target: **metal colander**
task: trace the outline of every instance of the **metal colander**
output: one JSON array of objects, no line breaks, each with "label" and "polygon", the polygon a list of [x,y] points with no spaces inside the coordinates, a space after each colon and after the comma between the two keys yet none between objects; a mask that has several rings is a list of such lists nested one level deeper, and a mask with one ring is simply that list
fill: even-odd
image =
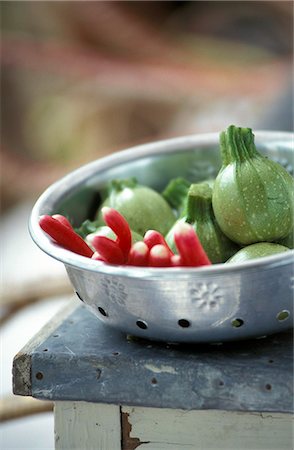
[{"label": "metal colander", "polygon": [[[170,179],[181,176],[195,182],[214,177],[220,168],[219,134],[204,134],[151,143],[125,150],[86,165],[66,176],[48,188],[35,204],[30,219],[30,233],[37,245],[48,254],[64,263],[70,280],[77,295],[98,318],[108,325],[128,334],[154,340],[170,342],[218,342],[264,336],[292,328],[294,278],[293,273],[293,251],[232,265],[220,264],[198,268],[148,268],[107,265],[72,253],[53,244],[38,226],[38,217],[43,214],[65,214],[76,227],[97,209],[100,194],[105,191],[106,182],[115,178],[136,177],[142,183],[161,191]],[[293,168],[293,134],[280,132],[255,132],[255,139],[258,149],[269,157],[278,161],[291,172]]]}]

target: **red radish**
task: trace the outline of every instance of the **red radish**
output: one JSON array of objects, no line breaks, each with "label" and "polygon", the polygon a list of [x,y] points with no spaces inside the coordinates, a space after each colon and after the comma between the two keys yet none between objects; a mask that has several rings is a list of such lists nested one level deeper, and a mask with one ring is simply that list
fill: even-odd
[{"label": "red radish", "polygon": [[173,254],[172,250],[169,247],[165,239],[160,232],[159,232],[155,230],[149,230],[145,233],[144,237],[144,241],[150,249],[154,246],[159,244],[164,246],[169,250],[170,254]]},{"label": "red radish", "polygon": [[96,235],[93,239],[92,243],[94,247],[97,251],[107,263],[112,264],[125,264],[125,257],[122,251],[117,242],[105,236]]},{"label": "red radish", "polygon": [[65,226],[66,226],[71,229],[73,229],[73,228],[71,224],[68,219],[64,216],[59,214],[56,214],[52,216],[53,218],[57,220]]},{"label": "red radish", "polygon": [[77,254],[91,258],[93,254],[92,250],[80,236],[71,228],[65,225],[58,220],[48,215],[44,215],[39,218],[39,224],[43,231],[49,235],[56,243],[65,248]]},{"label": "red radish", "polygon": [[149,248],[144,242],[140,241],[135,243],[134,243],[131,248],[129,254],[129,258],[127,264],[135,266],[148,266],[149,258]]},{"label": "red radish", "polygon": [[183,266],[182,260],[180,255],[172,255],[171,258],[171,266],[176,267]]},{"label": "red radish", "polygon": [[96,251],[95,251],[92,256],[91,259],[100,261],[105,262],[107,261]]},{"label": "red radish", "polygon": [[175,243],[184,266],[197,266],[210,265],[211,263],[206,254],[193,228],[190,224],[183,222],[179,222],[175,228],[174,235]]},{"label": "red radish", "polygon": [[124,217],[116,210],[112,208],[106,206],[102,208],[102,216],[107,226],[109,226],[117,236],[117,240],[116,241],[122,252],[124,256],[126,262],[131,247],[132,241],[131,231],[128,223]]},{"label": "red radish", "polygon": [[170,252],[164,245],[158,244],[151,248],[149,256],[149,266],[152,267],[167,267],[171,265],[170,258]]}]

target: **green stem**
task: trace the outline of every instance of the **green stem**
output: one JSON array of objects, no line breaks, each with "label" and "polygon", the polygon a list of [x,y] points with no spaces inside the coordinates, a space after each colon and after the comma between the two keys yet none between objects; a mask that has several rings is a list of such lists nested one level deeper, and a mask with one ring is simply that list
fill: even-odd
[{"label": "green stem", "polygon": [[185,215],[188,223],[193,223],[197,221],[204,221],[211,217],[212,213],[212,190],[207,183],[200,183],[196,184],[192,184],[188,192],[186,207],[186,211]]},{"label": "green stem", "polygon": [[254,143],[254,135],[250,128],[243,128],[232,125],[227,128],[227,130],[221,133],[220,138],[220,144],[222,160],[224,166],[225,166],[233,162],[243,162],[257,155],[258,153]]},{"label": "green stem", "polygon": [[110,182],[110,185],[109,192],[114,191],[120,192],[121,191],[126,188],[135,188],[138,183],[136,179],[137,178],[128,178],[126,179],[115,179]]},{"label": "green stem", "polygon": [[175,179],[172,179],[162,193],[163,198],[170,204],[173,209],[179,210],[182,206],[183,203],[187,195],[191,183],[183,178],[179,177]]}]

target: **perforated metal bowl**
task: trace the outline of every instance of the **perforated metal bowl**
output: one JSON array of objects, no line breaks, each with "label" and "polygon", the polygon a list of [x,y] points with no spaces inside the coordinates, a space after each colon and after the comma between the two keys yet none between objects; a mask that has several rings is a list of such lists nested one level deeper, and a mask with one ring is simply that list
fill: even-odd
[{"label": "perforated metal bowl", "polygon": [[[76,226],[91,215],[97,207],[100,193],[104,191],[106,183],[111,179],[135,176],[140,182],[161,191],[172,177],[183,176],[195,182],[215,176],[220,168],[219,134],[205,134],[178,138],[147,144],[122,151],[84,166],[66,176],[48,188],[35,204],[31,215],[29,227],[32,238],[41,249],[54,258],[63,262],[74,289],[78,296],[96,316],[106,324],[128,334],[149,339],[171,342],[221,342],[252,337],[259,337],[292,328],[294,278],[293,273],[293,251],[233,265],[219,264],[207,267],[186,269],[182,268],[145,268],[107,265],[72,253],[53,244],[38,226],[39,215],[58,213],[67,215]],[[293,134],[277,132],[255,132],[257,148],[272,159],[277,160],[291,172],[293,162]]]}]

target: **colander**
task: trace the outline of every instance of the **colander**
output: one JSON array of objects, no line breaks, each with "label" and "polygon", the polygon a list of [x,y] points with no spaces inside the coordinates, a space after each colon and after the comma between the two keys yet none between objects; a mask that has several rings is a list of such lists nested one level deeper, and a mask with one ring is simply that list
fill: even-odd
[{"label": "colander", "polygon": [[[264,336],[292,328],[294,274],[293,273],[294,251],[234,264],[219,264],[198,268],[148,268],[108,265],[73,253],[56,245],[43,233],[38,224],[38,217],[43,214],[65,214],[75,226],[79,226],[86,218],[93,218],[108,182],[116,178],[136,177],[139,182],[161,191],[170,179],[181,176],[195,182],[216,176],[220,167],[219,133],[211,133],[176,138],[133,147],[92,162],[70,173],[49,187],[36,202],[31,214],[29,227],[32,238],[43,251],[64,264],[76,295],[105,324],[120,330],[126,334],[148,339],[169,342],[214,343]],[[284,132],[256,131],[255,136],[256,147],[267,156],[279,162],[291,173],[293,162],[293,134]]]}]

